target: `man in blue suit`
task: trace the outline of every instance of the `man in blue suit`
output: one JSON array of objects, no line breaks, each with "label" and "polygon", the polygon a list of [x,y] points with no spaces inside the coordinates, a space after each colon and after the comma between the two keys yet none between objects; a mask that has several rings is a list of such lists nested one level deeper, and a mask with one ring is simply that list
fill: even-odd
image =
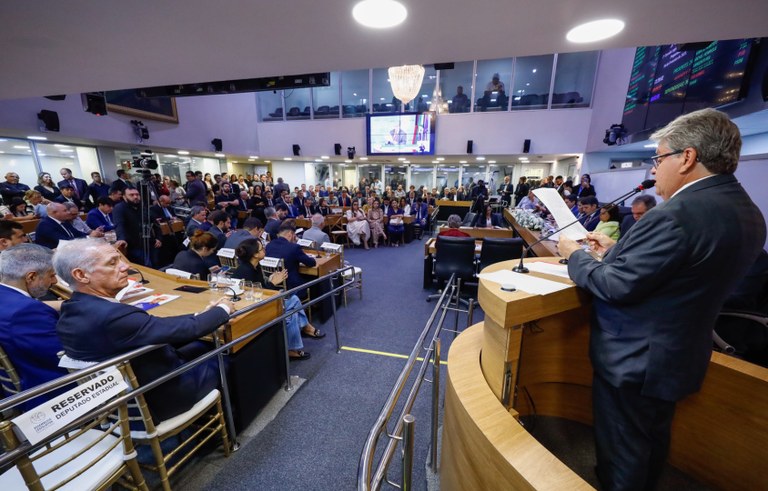
[{"label": "man in blue suit", "polygon": [[[296,244],[295,223],[293,220],[284,220],[279,227],[277,237],[268,243],[266,249],[266,253],[268,257],[282,258],[284,261],[284,267],[288,271],[287,286],[290,289],[302,285],[304,281],[299,271],[299,264],[311,267],[317,265],[314,258],[304,253],[302,247]],[[303,297],[303,294],[296,296]]]},{"label": "man in blue suit", "polygon": [[74,197],[84,203],[88,196],[88,185],[86,181],[79,178],[75,178],[69,168],[63,168],[59,171],[63,179],[57,183],[60,190],[64,185],[68,185],[72,187],[74,192]]},{"label": "man in blue suit", "polygon": [[[71,240],[88,236],[89,235],[74,228],[71,223],[72,217],[63,204],[55,202],[51,202],[46,206],[47,216],[41,219],[36,228],[35,233],[35,243],[49,248],[50,249],[55,249],[61,241]],[[94,237],[101,237],[104,233],[96,229],[90,235]]]},{"label": "man in blue suit", "polygon": [[589,245],[604,257],[598,262],[573,241],[561,236],[558,248],[561,255],[569,259],[568,272],[576,284],[594,294],[590,339],[590,355],[593,367],[593,412],[598,476],[604,489],[654,489],[668,453],[671,427],[676,402],[700,389],[711,357],[713,325],[723,304],[758,256],[766,240],[765,219],[734,176],[742,143],[738,128],[725,114],[710,108],[683,115],[651,136],[660,144],[653,159],[656,191],[665,201],[646,213],[617,243],[602,234],[588,234]]},{"label": "man in blue suit", "polygon": [[[73,288],[74,292],[71,298],[62,304],[57,331],[67,356],[78,360],[99,362],[146,345],[158,344],[162,346],[133,360],[132,365],[140,384],[145,384],[177,368],[203,352],[195,340],[213,331],[228,320],[235,305],[226,297],[211,303],[207,309],[199,313],[169,317],[154,316],[137,307],[116,302],[114,296],[128,284],[128,265],[114,248],[103,242],[78,240],[66,242],[55,252],[53,263],[56,273]],[[159,422],[183,413],[217,386],[219,376],[215,359],[198,366],[148,392],[146,396],[153,417]]]},{"label": "man in blue suit", "polygon": [[98,207],[89,211],[86,218],[86,224],[90,228],[95,230],[99,227],[103,227],[103,231],[107,232],[116,229],[112,219],[112,210],[115,203],[108,197],[101,197],[97,199]]},{"label": "man in blue suit", "polygon": [[[58,352],[63,348],[56,333],[56,323],[59,316],[55,309],[36,299],[45,295],[51,285],[56,284],[56,277],[51,263],[52,251],[41,246],[32,244],[19,244],[4,251],[0,256],[0,302],[3,306],[3,314],[0,318],[0,344],[16,370],[20,380],[22,390],[26,390],[64,375],[66,371],[58,367]],[[52,397],[52,392],[24,403],[26,409],[31,409]]]}]

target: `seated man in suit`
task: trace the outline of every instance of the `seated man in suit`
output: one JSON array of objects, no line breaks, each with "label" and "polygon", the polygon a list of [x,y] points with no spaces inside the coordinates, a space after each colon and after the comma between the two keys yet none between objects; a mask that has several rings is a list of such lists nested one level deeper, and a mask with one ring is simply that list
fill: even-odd
[{"label": "seated man in suit", "polygon": [[302,207],[298,209],[299,214],[298,217],[303,218],[310,219],[315,213],[319,213],[319,209],[313,204],[311,197],[305,197]]},{"label": "seated man in suit", "polygon": [[273,209],[273,213],[270,215],[268,207],[265,211],[268,221],[265,227],[265,231],[270,234],[270,240],[274,240],[277,236],[279,228],[282,223],[286,218],[288,214],[288,209],[286,205],[282,204]]},{"label": "seated man in suit", "polygon": [[210,228],[207,220],[208,209],[203,206],[197,205],[191,208],[190,213],[190,218],[185,231],[187,237],[191,237],[194,233],[195,230],[199,229],[206,231]]},{"label": "seated man in suit", "polygon": [[27,237],[23,230],[23,226],[18,222],[10,220],[0,220],[0,252],[1,252],[9,248],[22,243],[27,242]]},{"label": "seated man in suit", "polygon": [[[20,244],[9,249],[0,254],[0,302],[3,306],[3,314],[0,318],[0,344],[15,368],[19,377],[22,390],[26,390],[64,375],[66,371],[58,367],[58,353],[62,348],[56,333],[56,323],[59,316],[55,309],[36,299],[44,296],[50,286],[56,283],[56,277],[51,262],[52,252],[44,247],[33,244]],[[24,403],[26,409],[32,409],[51,397],[56,393],[49,393]],[[55,392],[59,393],[66,389]]]},{"label": "seated man in suit", "polygon": [[[61,168],[60,173],[63,180],[57,184],[60,190],[61,189],[68,184],[73,190],[73,196],[81,203],[87,199],[88,193],[88,185],[86,181],[82,179],[73,177],[71,169],[67,168]],[[78,207],[82,210],[82,205]]]},{"label": "seated man in suit", "polygon": [[83,208],[83,204],[81,200],[76,196],[74,188],[65,182],[65,183],[60,185],[61,195],[54,200],[59,203],[65,203],[69,202],[75,204],[81,211]]},{"label": "seated man in suit", "polygon": [[171,206],[172,202],[170,197],[166,195],[161,195],[158,199],[157,204],[150,206],[150,218],[154,224],[157,220],[165,221],[172,220],[176,218],[175,212]]},{"label": "seated man in suit", "polygon": [[[284,267],[288,271],[287,286],[290,289],[302,285],[304,281],[299,271],[299,263],[308,266],[315,266],[316,262],[314,258],[304,253],[301,247],[296,243],[295,222],[292,220],[285,220],[281,224],[278,230],[278,236],[267,244],[266,251],[267,256],[284,259]],[[303,292],[296,295],[302,298],[305,296]]]},{"label": "seated man in suit", "polygon": [[108,197],[99,197],[97,201],[98,206],[88,212],[85,223],[89,228],[94,229],[101,227],[103,231],[107,232],[116,229],[112,220],[112,211],[115,203]]},{"label": "seated man in suit", "polygon": [[208,220],[212,225],[208,231],[216,237],[218,242],[217,250],[223,247],[227,239],[232,233],[230,230],[231,222],[230,216],[225,212],[221,210],[217,210],[212,212]]},{"label": "seated man in suit", "polygon": [[580,212],[578,218],[579,220],[587,231],[594,231],[600,221],[598,210],[598,200],[593,196],[586,196],[578,200]]},{"label": "seated man in suit", "polygon": [[634,224],[647,212],[651,209],[656,206],[657,203],[655,197],[651,195],[640,195],[634,199],[631,205],[631,215],[627,215],[621,222],[620,229],[621,236],[625,235]]},{"label": "seated man in suit", "polygon": [[[201,350],[197,339],[213,331],[228,320],[234,306],[227,297],[215,300],[202,312],[170,317],[153,316],[140,308],[115,302],[114,296],[128,284],[128,265],[114,248],[103,242],[78,240],[63,244],[54,255],[53,264],[57,274],[72,287],[74,292],[71,298],[62,304],[57,332],[67,355],[76,360],[99,362],[146,345],[158,344],[164,345],[133,360],[132,365],[140,384],[145,384],[177,368],[199,354]],[[146,393],[151,412],[158,422],[183,413],[217,386],[219,379],[216,360],[212,359]]]},{"label": "seated man in suit", "polygon": [[46,206],[47,217],[41,219],[36,228],[35,233],[35,243],[55,250],[61,240],[71,240],[88,236],[95,237],[103,237],[103,232],[98,229],[94,230],[88,235],[74,228],[71,223],[72,217],[65,206],[61,203],[51,202]]},{"label": "seated man in suit", "polygon": [[311,216],[312,227],[308,230],[304,231],[302,239],[311,240],[315,242],[315,249],[319,250],[322,243],[331,241],[329,237],[322,229],[325,220],[322,214],[316,213]]},{"label": "seated man in suit", "polygon": [[259,239],[264,231],[264,227],[261,221],[258,218],[250,217],[244,221],[242,229],[236,230],[227,238],[223,248],[234,249],[244,240],[254,238]]}]

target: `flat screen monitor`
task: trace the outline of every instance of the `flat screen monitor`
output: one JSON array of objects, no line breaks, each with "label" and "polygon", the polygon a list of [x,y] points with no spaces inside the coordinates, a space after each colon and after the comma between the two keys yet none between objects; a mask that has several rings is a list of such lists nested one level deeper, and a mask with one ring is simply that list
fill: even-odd
[{"label": "flat screen monitor", "polygon": [[434,112],[425,112],[423,113],[410,113],[371,115],[367,115],[367,155],[433,155],[435,151],[435,124],[436,118]]}]

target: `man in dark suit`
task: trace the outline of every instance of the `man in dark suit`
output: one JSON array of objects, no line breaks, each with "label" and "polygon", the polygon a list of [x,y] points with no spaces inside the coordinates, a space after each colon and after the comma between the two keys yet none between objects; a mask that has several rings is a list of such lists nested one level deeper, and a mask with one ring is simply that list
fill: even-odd
[{"label": "man in dark suit", "polygon": [[[312,267],[317,263],[314,258],[304,253],[302,248],[296,243],[295,224],[293,220],[285,220],[280,226],[276,238],[268,243],[266,249],[267,256],[284,259],[284,268],[288,271],[287,286],[290,289],[299,286],[305,282],[299,272],[299,264]],[[305,295],[296,295],[301,298]]]},{"label": "man in dark suit", "polygon": [[137,188],[125,188],[123,202],[116,204],[113,211],[113,218],[117,239],[127,242],[126,254],[129,260],[138,264],[149,266],[157,262],[157,251],[163,244],[155,237],[155,230],[150,228],[151,237],[149,239],[149,257],[145,257],[142,224],[141,198]]},{"label": "man in dark suit", "polygon": [[287,191],[290,192],[290,186],[283,182],[283,177],[278,177],[277,181],[278,183],[272,188],[273,195],[275,198],[282,196],[283,191]]},{"label": "man in dark suit", "polygon": [[208,202],[207,191],[206,187],[202,180],[198,179],[195,173],[191,171],[187,171],[186,174],[187,183],[186,190],[186,198],[190,206],[200,205],[207,206]]},{"label": "man in dark suit", "polygon": [[109,195],[110,186],[104,183],[99,172],[91,172],[92,181],[88,187],[88,202],[93,207],[97,206],[99,197],[108,197]]},{"label": "man in dark suit", "polygon": [[620,226],[620,232],[621,236],[625,235],[634,224],[646,213],[651,209],[656,206],[656,199],[650,195],[640,195],[634,199],[631,205],[631,214],[624,217]]},{"label": "man in dark suit", "polygon": [[116,173],[118,179],[112,182],[110,189],[111,190],[113,189],[121,191],[123,194],[126,188],[135,188],[134,184],[130,180],[128,174],[125,170],[119,169]]},{"label": "man in dark suit", "polygon": [[[158,204],[150,206],[150,219],[152,223],[155,234],[162,244],[158,251],[158,266],[172,263],[177,253],[183,249],[182,243],[184,239],[183,232],[174,233],[172,229],[172,222],[178,221],[171,205],[171,198],[166,195],[159,195]],[[160,224],[168,224],[165,235]]]},{"label": "man in dark suit", "polygon": [[341,196],[339,197],[338,201],[338,206],[347,207],[351,207],[352,203],[352,201],[346,190],[342,190]]},{"label": "man in dark suit", "polygon": [[725,114],[710,108],[683,115],[651,136],[659,143],[657,156],[653,157],[656,191],[666,201],[645,214],[617,243],[602,234],[589,234],[588,240],[597,253],[604,254],[601,262],[580,249],[579,244],[561,236],[558,248],[561,255],[569,259],[568,270],[573,282],[594,294],[590,349],[593,368],[593,413],[599,478],[604,489],[654,489],[668,452],[671,426],[676,401],[700,390],[712,352],[712,330],[720,308],[758,256],[767,237],[764,218],[734,176],[742,146],[738,129]]},{"label": "man in dark suit", "polygon": [[86,200],[88,195],[88,185],[86,181],[82,179],[74,177],[70,169],[66,168],[62,168],[60,171],[63,180],[57,183],[60,190],[64,184],[68,184],[74,189],[74,197],[81,201]]},{"label": "man in dark suit", "polygon": [[[58,245],[60,241],[66,241],[85,237],[89,235],[76,229],[71,223],[72,218],[64,204],[53,202],[46,206],[47,216],[41,219],[36,228],[35,233],[35,243],[54,250]],[[102,237],[104,233],[97,229],[92,231],[90,235],[94,237]]]},{"label": "man in dark suit", "polygon": [[79,210],[83,210],[83,203],[76,195],[74,188],[69,184],[65,182],[64,184],[60,184],[61,195],[58,196],[55,200],[55,202],[62,203],[67,203],[67,202],[75,204]]},{"label": "man in dark suit", "polygon": [[578,199],[578,206],[579,212],[578,219],[587,231],[594,231],[600,221],[598,208],[599,204],[597,200],[594,196],[588,196]]},{"label": "man in dark suit", "polygon": [[304,200],[303,205],[299,208],[298,213],[299,217],[304,217],[302,218],[310,219],[315,213],[319,213],[319,209],[314,205],[310,197],[306,197]]},{"label": "man in dark suit", "polygon": [[[67,371],[59,368],[57,353],[63,348],[56,334],[56,323],[59,316],[55,309],[36,299],[44,296],[50,286],[56,283],[56,278],[51,262],[51,251],[41,246],[32,244],[21,244],[7,250],[0,255],[0,270],[2,274],[0,285],[0,302],[3,306],[3,314],[0,318],[0,344],[16,370],[20,380],[22,390],[26,390],[64,375]],[[49,393],[25,403],[25,409],[32,409],[55,394]]]},{"label": "man in dark suit", "polygon": [[6,174],[6,181],[1,183],[0,184],[0,194],[4,202],[9,205],[14,197],[24,198],[25,193],[30,189],[27,185],[19,182],[19,175],[15,172],[11,171]]},{"label": "man in dark suit", "polygon": [[511,176],[508,175],[504,177],[504,182],[499,190],[503,201],[507,203],[507,205],[511,205],[512,195],[514,192],[514,187],[511,183]]},{"label": "man in dark suit", "polygon": [[225,212],[221,210],[216,210],[210,214],[208,220],[212,225],[208,231],[216,237],[218,242],[217,250],[222,248],[227,239],[231,234],[230,230],[231,222],[229,215]]},{"label": "man in dark suit", "polygon": [[116,229],[112,217],[112,211],[115,203],[108,197],[101,197],[97,199],[98,207],[89,211],[86,218],[86,225],[93,230],[101,226],[103,231],[107,232]]},{"label": "man in dark suit", "polygon": [[[140,384],[145,384],[179,367],[203,351],[194,341],[213,331],[228,320],[235,306],[226,298],[212,302],[207,310],[199,313],[169,317],[154,316],[137,307],[114,302],[114,296],[128,284],[127,272],[128,266],[116,250],[107,244],[96,241],[73,241],[57,250],[53,262],[57,274],[73,287],[74,293],[62,306],[57,332],[67,355],[77,360],[99,362],[146,345],[159,344],[163,346],[133,360],[132,365]],[[166,420],[187,410],[217,386],[218,376],[216,363],[213,359],[159,386],[146,394],[150,410],[157,421]]]},{"label": "man in dark suit", "polygon": [[284,208],[285,205],[281,205],[279,210],[268,206],[265,210],[265,215],[267,219],[267,222],[265,226],[265,230],[269,235],[271,240],[276,239],[279,228],[287,212]]},{"label": "man in dark suit", "polygon": [[210,228],[207,224],[207,217],[208,209],[202,206],[198,205],[192,207],[190,211],[190,219],[185,230],[187,237],[192,237],[195,230],[199,229],[206,231]]}]

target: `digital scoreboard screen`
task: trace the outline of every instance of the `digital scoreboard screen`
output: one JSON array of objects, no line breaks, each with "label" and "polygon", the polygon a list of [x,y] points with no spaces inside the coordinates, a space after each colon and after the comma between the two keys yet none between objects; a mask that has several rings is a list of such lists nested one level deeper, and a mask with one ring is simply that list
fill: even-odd
[{"label": "digital scoreboard screen", "polygon": [[685,113],[708,107],[724,105],[744,98],[746,89],[746,73],[753,41],[746,39],[715,42],[698,52],[693,64],[688,85],[684,109]]},{"label": "digital scoreboard screen", "polygon": [[637,48],[635,56],[625,103],[622,122],[629,133],[635,133],[644,129],[648,106],[661,47],[655,46]]}]

